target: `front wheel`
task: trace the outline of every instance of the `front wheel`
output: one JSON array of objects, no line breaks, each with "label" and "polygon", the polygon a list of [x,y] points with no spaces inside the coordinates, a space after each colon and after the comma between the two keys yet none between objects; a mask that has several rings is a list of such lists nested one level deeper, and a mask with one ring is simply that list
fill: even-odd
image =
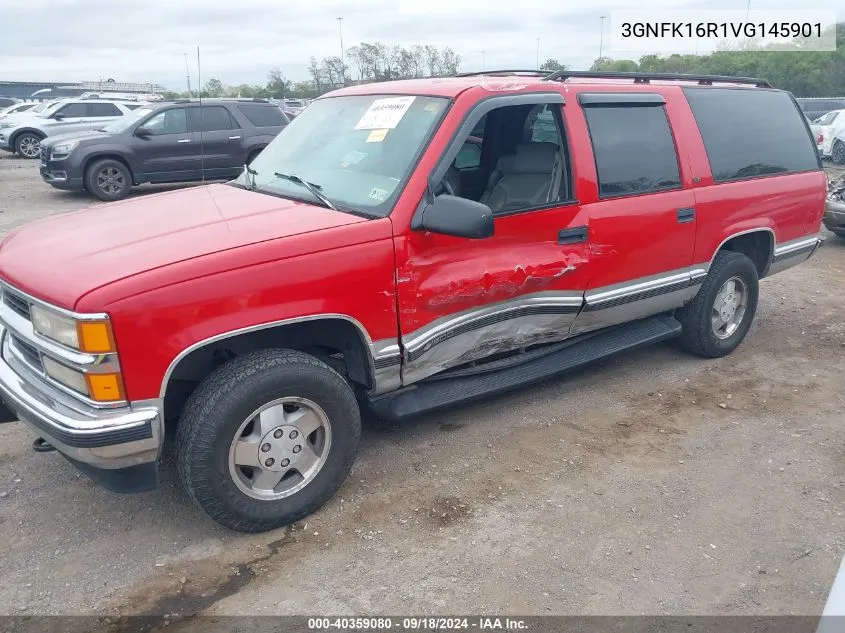
[{"label": "front wheel", "polygon": [[177,427],[176,442],[177,462],[181,478],[190,496],[212,518],[226,527],[245,532],[260,532],[290,524],[316,511],[336,492],[348,475],[355,457],[360,437],[360,413],[353,391],[343,377],[315,357],[293,350],[262,350],[241,356],[222,366],[203,381],[189,399]]},{"label": "front wheel", "polygon": [[128,194],[132,183],[132,177],[127,167],[119,161],[111,159],[103,159],[95,162],[87,168],[85,175],[85,185],[87,190],[98,199],[108,202],[122,199]]},{"label": "front wheel", "polygon": [[23,132],[15,139],[15,151],[21,156],[28,159],[36,159],[40,157],[41,151],[40,143],[43,137],[37,134],[30,132]]},{"label": "front wheel", "polygon": [[755,316],[759,293],[758,274],[754,264],[745,254],[729,251],[719,251],[696,297],[679,311],[678,318],[682,325],[681,345],[687,350],[698,355],[712,358],[724,356],[734,351],[745,337]]}]

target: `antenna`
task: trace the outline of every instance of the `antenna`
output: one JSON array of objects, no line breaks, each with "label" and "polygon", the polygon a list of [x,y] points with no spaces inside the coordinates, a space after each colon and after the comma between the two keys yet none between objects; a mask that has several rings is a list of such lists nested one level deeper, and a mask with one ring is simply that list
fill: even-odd
[{"label": "antenna", "polygon": [[201,177],[203,184],[205,180],[204,162],[203,124],[204,120],[202,106],[202,89],[201,78],[200,55],[200,49],[197,45],[197,56],[198,72],[197,74],[199,98],[199,122],[200,127],[199,132],[201,165]]}]

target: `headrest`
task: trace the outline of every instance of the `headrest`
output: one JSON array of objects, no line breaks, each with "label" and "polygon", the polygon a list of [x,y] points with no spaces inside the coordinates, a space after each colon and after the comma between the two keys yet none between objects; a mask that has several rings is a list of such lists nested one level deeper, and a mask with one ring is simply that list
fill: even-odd
[{"label": "headrest", "polygon": [[526,143],[517,146],[512,169],[512,173],[533,173],[550,174],[553,168],[555,159],[558,149],[557,145],[550,143]]}]

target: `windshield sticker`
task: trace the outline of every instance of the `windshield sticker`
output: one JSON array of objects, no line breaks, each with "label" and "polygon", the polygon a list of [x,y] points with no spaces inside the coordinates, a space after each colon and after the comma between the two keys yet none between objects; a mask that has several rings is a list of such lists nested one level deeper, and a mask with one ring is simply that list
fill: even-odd
[{"label": "windshield sticker", "polygon": [[440,108],[440,104],[437,102],[431,101],[433,102],[429,102],[425,105],[424,110],[428,112],[434,112],[434,113],[438,112]]},{"label": "windshield sticker", "polygon": [[375,100],[355,126],[355,130],[371,130],[392,129],[396,127],[410,107],[414,101],[416,97],[412,96],[404,96],[379,99]]},{"label": "windshield sticker", "polygon": [[341,159],[340,164],[340,168],[345,168],[351,165],[358,163],[368,156],[368,153],[353,150],[344,155]]},{"label": "windshield sticker", "polygon": [[369,198],[373,199],[379,202],[382,202],[387,199],[389,193],[387,190],[376,187],[373,187],[369,194]]},{"label": "windshield sticker", "polygon": [[377,129],[370,132],[366,140],[367,143],[371,143],[382,142],[385,138],[389,130],[385,129]]}]

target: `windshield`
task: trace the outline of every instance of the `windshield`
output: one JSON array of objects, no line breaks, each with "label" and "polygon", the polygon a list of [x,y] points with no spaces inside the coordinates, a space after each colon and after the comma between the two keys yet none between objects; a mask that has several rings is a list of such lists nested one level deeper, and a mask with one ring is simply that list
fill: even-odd
[{"label": "windshield", "polygon": [[[46,102],[41,109],[37,111],[38,115],[42,117],[46,117],[50,114],[66,101],[63,100],[53,100],[55,101]],[[33,109],[33,113],[37,110]]]},{"label": "windshield", "polygon": [[153,112],[153,108],[139,107],[120,117],[100,128],[105,132],[113,134],[120,133],[124,131],[143,117]]},{"label": "windshield", "polygon": [[274,139],[251,164],[251,174],[243,173],[238,182],[242,185],[278,195],[311,201],[316,199],[304,187],[278,175],[296,176],[313,185],[340,210],[350,210],[374,216],[386,216],[416,160],[449,104],[447,99],[417,96],[389,96],[367,95],[326,98],[313,102]]}]

